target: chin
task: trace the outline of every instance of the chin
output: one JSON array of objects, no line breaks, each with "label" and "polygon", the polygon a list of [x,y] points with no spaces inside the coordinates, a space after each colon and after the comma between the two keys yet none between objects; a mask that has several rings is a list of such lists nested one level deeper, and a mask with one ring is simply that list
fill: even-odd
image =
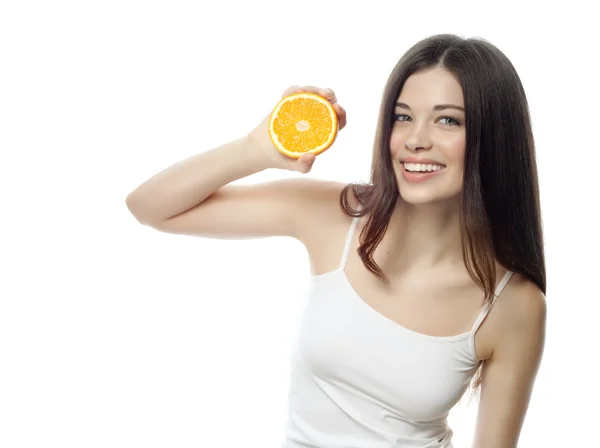
[{"label": "chin", "polygon": [[461,187],[455,188],[439,185],[412,184],[401,181],[399,183],[399,196],[405,203],[413,205],[422,205],[448,203],[456,202],[460,199],[461,191]]},{"label": "chin", "polygon": [[436,194],[433,192],[407,192],[402,189],[399,190],[399,195],[402,201],[408,204],[415,205],[424,205],[436,203],[443,201],[447,198],[442,195]]},{"label": "chin", "polygon": [[426,188],[419,190],[410,187],[409,185],[408,188],[399,187],[399,195],[401,200],[407,204],[418,206],[419,205],[445,204],[458,203],[460,199],[460,192],[439,191],[438,189],[426,189]]},{"label": "chin", "polygon": [[450,202],[459,201],[462,189],[462,182],[448,182],[447,178],[445,182],[426,181],[417,183],[409,182],[403,178],[402,173],[396,171],[397,183],[400,197],[405,203],[413,205],[424,205],[429,204]]}]

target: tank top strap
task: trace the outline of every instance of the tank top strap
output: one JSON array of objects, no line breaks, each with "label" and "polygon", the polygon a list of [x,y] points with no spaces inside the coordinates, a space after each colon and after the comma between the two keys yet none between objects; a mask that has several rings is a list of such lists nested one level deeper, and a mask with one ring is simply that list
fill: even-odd
[{"label": "tank top strap", "polygon": [[352,240],[353,235],[359,219],[359,217],[355,217],[352,221],[348,231],[342,255],[340,264],[338,270],[344,270],[347,261]]},{"label": "tank top strap", "polygon": [[508,270],[498,285],[494,293],[494,297],[492,298],[492,302],[487,305],[483,309],[480,313],[473,327],[472,331],[473,335],[477,330],[491,309],[500,294],[511,277],[514,271]]}]

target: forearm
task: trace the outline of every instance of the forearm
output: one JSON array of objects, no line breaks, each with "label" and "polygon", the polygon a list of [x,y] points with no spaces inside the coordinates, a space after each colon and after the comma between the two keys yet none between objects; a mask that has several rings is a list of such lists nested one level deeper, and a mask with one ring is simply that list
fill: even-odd
[{"label": "forearm", "polygon": [[264,170],[269,167],[269,162],[260,152],[253,147],[247,138],[241,138],[183,160],[152,176],[128,195],[126,201],[127,206],[133,215],[141,222],[160,222],[190,209],[205,200],[220,188],[234,181]]}]

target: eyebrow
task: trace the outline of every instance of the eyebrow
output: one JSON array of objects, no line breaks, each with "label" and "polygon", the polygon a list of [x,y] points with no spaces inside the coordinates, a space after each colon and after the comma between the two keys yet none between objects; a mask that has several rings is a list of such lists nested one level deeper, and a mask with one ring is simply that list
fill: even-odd
[{"label": "eyebrow", "polygon": [[[453,104],[441,104],[439,105],[435,105],[433,108],[434,111],[437,111],[447,109],[456,109],[461,111],[464,112],[464,108]],[[406,109],[411,110],[410,106],[402,102],[397,102],[395,106]]]}]

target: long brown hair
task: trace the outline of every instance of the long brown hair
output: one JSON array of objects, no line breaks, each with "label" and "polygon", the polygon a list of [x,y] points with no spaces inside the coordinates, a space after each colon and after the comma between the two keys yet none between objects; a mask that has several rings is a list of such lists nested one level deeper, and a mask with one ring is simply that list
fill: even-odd
[{"label": "long brown hair", "polygon": [[[531,280],[546,294],[546,275],[535,147],[527,100],[521,81],[512,63],[498,48],[481,38],[464,38],[451,34],[439,34],[423,39],[407,51],[398,62],[389,77],[383,94],[373,151],[370,183],[351,183],[344,188],[340,197],[341,207],[349,217],[369,216],[359,237],[358,254],[367,269],[387,282],[387,278],[373,259],[373,253],[383,237],[396,204],[400,197],[390,154],[390,142],[395,104],[405,82],[411,74],[438,66],[449,70],[459,81],[464,93],[466,128],[466,146],[460,221],[462,246],[465,265],[472,279],[484,292],[484,305],[490,306],[496,283],[495,262]],[[481,383],[481,365],[471,383],[473,395],[480,390]],[[353,210],[348,197],[350,188],[358,201],[359,207]]]}]

